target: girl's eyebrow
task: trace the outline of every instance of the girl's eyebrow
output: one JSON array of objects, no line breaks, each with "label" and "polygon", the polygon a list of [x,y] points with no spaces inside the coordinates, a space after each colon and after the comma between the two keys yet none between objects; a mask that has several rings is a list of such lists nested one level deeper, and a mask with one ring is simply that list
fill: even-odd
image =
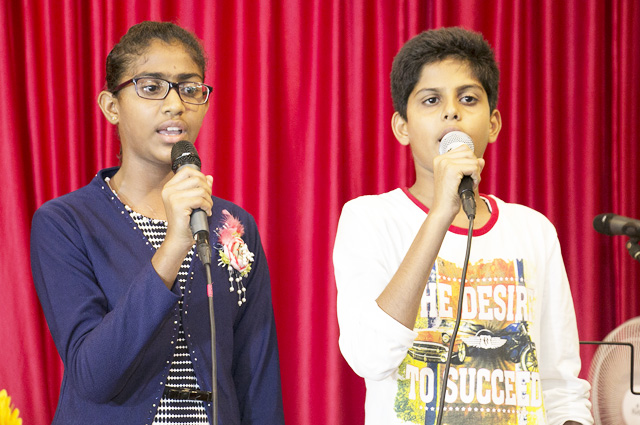
[{"label": "girl's eyebrow", "polygon": [[[158,72],[143,72],[137,77],[142,77],[142,76],[146,77],[157,78],[168,80],[169,76],[166,74]],[[202,80],[204,80],[200,74],[194,73],[183,73],[179,74],[175,77],[179,83],[179,81],[183,81],[192,78],[199,78]]]}]

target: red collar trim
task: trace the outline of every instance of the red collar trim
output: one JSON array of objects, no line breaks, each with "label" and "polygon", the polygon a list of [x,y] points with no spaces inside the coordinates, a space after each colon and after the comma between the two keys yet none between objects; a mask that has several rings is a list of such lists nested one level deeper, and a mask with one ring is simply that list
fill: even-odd
[{"label": "red collar trim", "polygon": [[[481,197],[489,202],[491,213],[491,217],[487,223],[480,228],[474,228],[473,233],[474,237],[483,235],[489,232],[493,227],[497,221],[499,216],[499,212],[497,204],[494,198],[480,193]],[[429,208],[424,205],[414,196],[410,193],[407,187],[403,187],[402,190],[410,200],[426,213],[429,214]],[[463,235],[467,235],[468,229],[451,225],[448,230],[453,233]]]}]

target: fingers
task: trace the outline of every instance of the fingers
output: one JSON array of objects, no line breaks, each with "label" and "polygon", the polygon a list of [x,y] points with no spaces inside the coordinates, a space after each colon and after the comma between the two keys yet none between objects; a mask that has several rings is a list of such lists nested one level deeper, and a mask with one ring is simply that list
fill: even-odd
[{"label": "fingers", "polygon": [[192,210],[200,208],[205,211],[210,215],[213,204],[211,197],[212,193],[212,184],[213,180],[212,176],[206,176],[196,169],[188,167],[184,167],[166,184],[163,190],[163,200],[165,203],[165,208],[172,211],[183,209],[187,215],[190,215]]},{"label": "fingers", "polygon": [[471,176],[474,182],[474,190],[479,185],[482,170],[485,164],[484,159],[476,157],[473,151],[466,146],[461,146],[444,154],[434,157],[434,208],[443,208],[449,215],[454,216],[460,210],[460,199],[458,191],[459,186],[464,176]]},{"label": "fingers", "polygon": [[481,179],[481,173],[485,164],[484,158],[477,158],[474,153],[465,144],[435,158],[434,163],[439,162],[440,168],[446,170],[446,174],[451,176],[456,175],[458,184],[464,176],[468,176],[472,177],[475,186],[477,187]]},{"label": "fingers", "polygon": [[164,242],[181,247],[187,247],[193,245],[193,237],[190,226],[191,213],[196,209],[202,209],[211,217],[213,204],[211,196],[213,180],[211,176],[206,176],[196,169],[189,167],[183,167],[166,183],[162,191],[162,197],[167,218],[167,235]]}]

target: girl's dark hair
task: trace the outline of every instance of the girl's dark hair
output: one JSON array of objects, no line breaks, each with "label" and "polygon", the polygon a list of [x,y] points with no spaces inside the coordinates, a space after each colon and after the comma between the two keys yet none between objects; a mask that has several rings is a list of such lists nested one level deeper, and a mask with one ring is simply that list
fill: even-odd
[{"label": "girl's dark hair", "polygon": [[491,112],[496,108],[498,99],[499,71],[492,48],[481,34],[457,27],[451,27],[422,32],[407,42],[400,50],[394,59],[391,74],[391,91],[394,107],[403,119],[407,120],[407,106],[408,98],[418,82],[425,65],[451,58],[466,62],[469,66],[474,77],[480,82],[487,94]]},{"label": "girl's dark hair", "polygon": [[184,46],[202,72],[203,78],[205,73],[206,61],[204,50],[200,41],[194,34],[173,23],[165,22],[145,21],[130,27],[127,32],[113,48],[106,58],[106,80],[107,90],[113,92],[116,86],[120,83],[131,64],[143,54],[153,40],[159,40],[168,44],[179,43]]}]

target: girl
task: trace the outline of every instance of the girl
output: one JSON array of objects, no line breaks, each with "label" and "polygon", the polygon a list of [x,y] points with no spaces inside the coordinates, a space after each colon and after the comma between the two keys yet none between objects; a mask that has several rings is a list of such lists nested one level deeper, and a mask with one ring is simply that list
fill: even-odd
[{"label": "girl", "polygon": [[193,34],[171,23],[145,22],[132,27],[107,56],[106,71],[107,89],[99,94],[98,103],[107,120],[116,126],[121,144],[121,166],[100,171],[87,186],[44,204],[34,215],[32,230],[32,268],[35,285],[55,344],[64,364],[64,374],[54,424],[85,423],[172,424],[176,423],[209,424],[211,408],[211,342],[204,266],[194,253],[194,242],[189,224],[192,211],[199,208],[207,212],[214,258],[211,263],[216,321],[217,385],[220,424],[283,424],[278,354],[267,264],[254,219],[238,206],[211,195],[212,179],[194,168],[182,166],[174,175],[171,158],[172,145],[180,141],[195,142],[206,112],[212,88],[204,84],[205,57],[201,45]]}]

